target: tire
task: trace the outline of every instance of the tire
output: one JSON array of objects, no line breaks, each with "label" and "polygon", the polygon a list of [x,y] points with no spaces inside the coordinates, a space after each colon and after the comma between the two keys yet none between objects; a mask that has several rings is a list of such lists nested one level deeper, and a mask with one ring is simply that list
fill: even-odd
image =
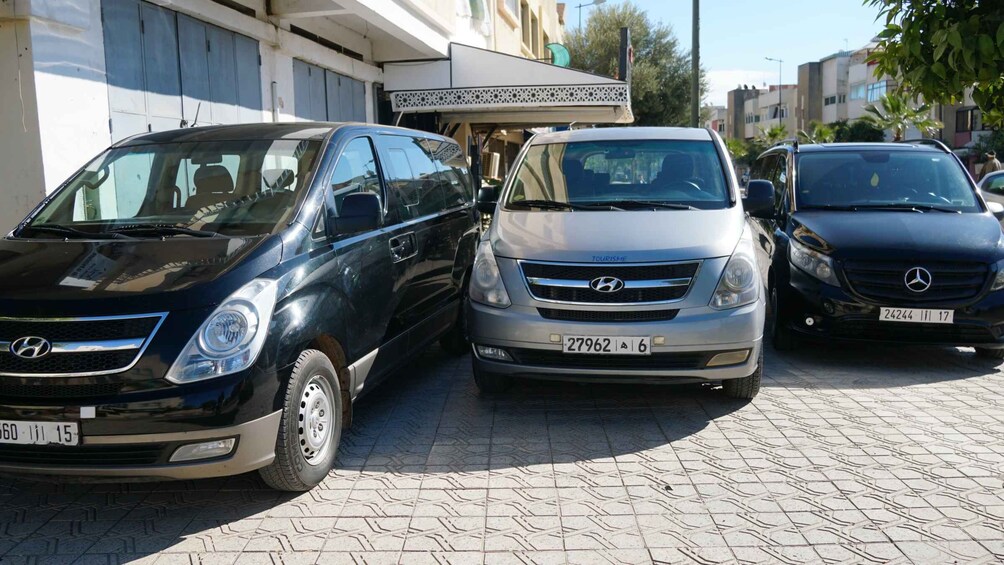
[{"label": "tire", "polygon": [[743,399],[753,399],[759,392],[761,385],[763,366],[763,354],[761,350],[756,370],[749,376],[737,379],[731,379],[723,381],[723,390],[726,395],[732,398]]},{"label": "tire", "polygon": [[472,358],[472,366],[475,383],[482,395],[489,395],[503,393],[513,386],[513,378],[507,375],[483,371],[479,366],[477,360]]},{"label": "tire", "polygon": [[977,347],[975,350],[978,357],[989,359],[1004,359],[1004,349],[997,349]]},{"label": "tire", "polygon": [[781,352],[790,351],[796,346],[795,337],[792,330],[787,324],[780,310],[779,293],[775,285],[770,292],[770,315],[769,319],[771,338],[771,343],[774,349]]},{"label": "tire", "polygon": [[305,350],[299,355],[286,388],[282,416],[276,441],[274,462],[258,471],[265,483],[276,490],[300,492],[309,490],[321,482],[331,469],[337,453],[342,429],[343,414],[341,393],[338,382],[336,369],[326,355],[316,350]]},{"label": "tire", "polygon": [[461,301],[457,318],[449,330],[441,337],[439,342],[442,349],[450,355],[459,357],[471,352],[471,346],[467,336],[467,300],[466,295]]}]

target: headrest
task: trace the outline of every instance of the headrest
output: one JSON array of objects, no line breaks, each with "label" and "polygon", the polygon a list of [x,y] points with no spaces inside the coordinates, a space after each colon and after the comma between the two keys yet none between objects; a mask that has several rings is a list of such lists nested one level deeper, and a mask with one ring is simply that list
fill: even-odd
[{"label": "headrest", "polygon": [[675,178],[688,178],[694,175],[694,160],[692,156],[685,153],[673,152],[666,155],[663,160],[660,176]]},{"label": "headrest", "polygon": [[223,165],[204,165],[195,172],[194,179],[197,194],[224,194],[233,192],[234,188],[234,182],[228,170]]}]

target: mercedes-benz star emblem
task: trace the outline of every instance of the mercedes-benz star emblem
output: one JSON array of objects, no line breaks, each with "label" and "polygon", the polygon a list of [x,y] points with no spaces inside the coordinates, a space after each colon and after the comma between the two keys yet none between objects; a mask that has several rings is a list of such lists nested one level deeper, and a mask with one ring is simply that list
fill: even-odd
[{"label": "mercedes-benz star emblem", "polygon": [[51,350],[51,345],[49,341],[43,338],[35,336],[26,336],[18,339],[11,343],[10,347],[10,351],[17,356],[28,359],[36,359],[47,355]]},{"label": "mercedes-benz star emblem", "polygon": [[624,283],[622,280],[614,277],[605,276],[594,279],[590,282],[590,287],[597,292],[610,293],[618,292],[624,288]]},{"label": "mercedes-benz star emblem", "polygon": [[929,271],[921,267],[915,267],[908,270],[905,274],[904,278],[905,286],[911,291],[917,293],[923,293],[929,289],[933,281],[933,277]]}]

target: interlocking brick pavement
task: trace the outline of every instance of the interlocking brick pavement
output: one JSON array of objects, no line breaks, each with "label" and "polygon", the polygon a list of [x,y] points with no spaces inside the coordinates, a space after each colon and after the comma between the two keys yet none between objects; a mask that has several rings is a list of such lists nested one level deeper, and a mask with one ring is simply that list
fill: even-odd
[{"label": "interlocking brick pavement", "polygon": [[296,495],[269,491],[252,475],[226,479],[168,483],[73,484],[0,479],[0,564],[37,563],[340,563],[575,564],[622,563],[1004,563],[1004,376],[995,362],[975,358],[969,350],[814,345],[789,356],[768,353],[765,387],[753,403],[730,400],[709,387],[600,386],[530,382],[492,400],[477,397],[467,359],[453,359],[434,349],[357,405],[355,424],[343,439],[337,468],[316,490]]}]

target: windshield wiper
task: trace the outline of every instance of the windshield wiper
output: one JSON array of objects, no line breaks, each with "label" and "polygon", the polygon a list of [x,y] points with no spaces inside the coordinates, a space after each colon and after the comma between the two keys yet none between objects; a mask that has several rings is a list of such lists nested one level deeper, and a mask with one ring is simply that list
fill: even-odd
[{"label": "windshield wiper", "polygon": [[642,200],[619,200],[608,203],[614,206],[633,206],[641,208],[656,208],[676,210],[698,210],[698,208],[687,204]]},{"label": "windshield wiper", "polygon": [[208,231],[202,231],[174,225],[148,224],[137,224],[133,225],[124,226],[110,230],[106,233],[118,234],[121,235],[125,233],[136,234],[147,234],[155,236],[165,236],[186,235],[196,237],[218,237],[219,233]]},{"label": "windshield wiper", "polygon": [[61,235],[65,238],[82,239],[132,239],[128,236],[120,233],[96,232],[90,232],[63,225],[55,224],[40,224],[36,225],[29,225],[22,227],[17,234],[22,237],[26,230],[31,230],[46,233],[52,233]]},{"label": "windshield wiper", "polygon": [[960,213],[962,211],[933,205],[905,203],[903,204],[890,204],[868,205],[858,206],[857,208],[861,210],[899,211],[910,211],[921,212],[934,211],[950,213]]},{"label": "windshield wiper", "polygon": [[575,204],[557,201],[538,199],[540,200],[527,200],[511,201],[505,206],[508,208],[536,208],[548,210],[561,210],[584,211],[606,210],[615,209],[613,206],[604,204],[590,205]]}]

